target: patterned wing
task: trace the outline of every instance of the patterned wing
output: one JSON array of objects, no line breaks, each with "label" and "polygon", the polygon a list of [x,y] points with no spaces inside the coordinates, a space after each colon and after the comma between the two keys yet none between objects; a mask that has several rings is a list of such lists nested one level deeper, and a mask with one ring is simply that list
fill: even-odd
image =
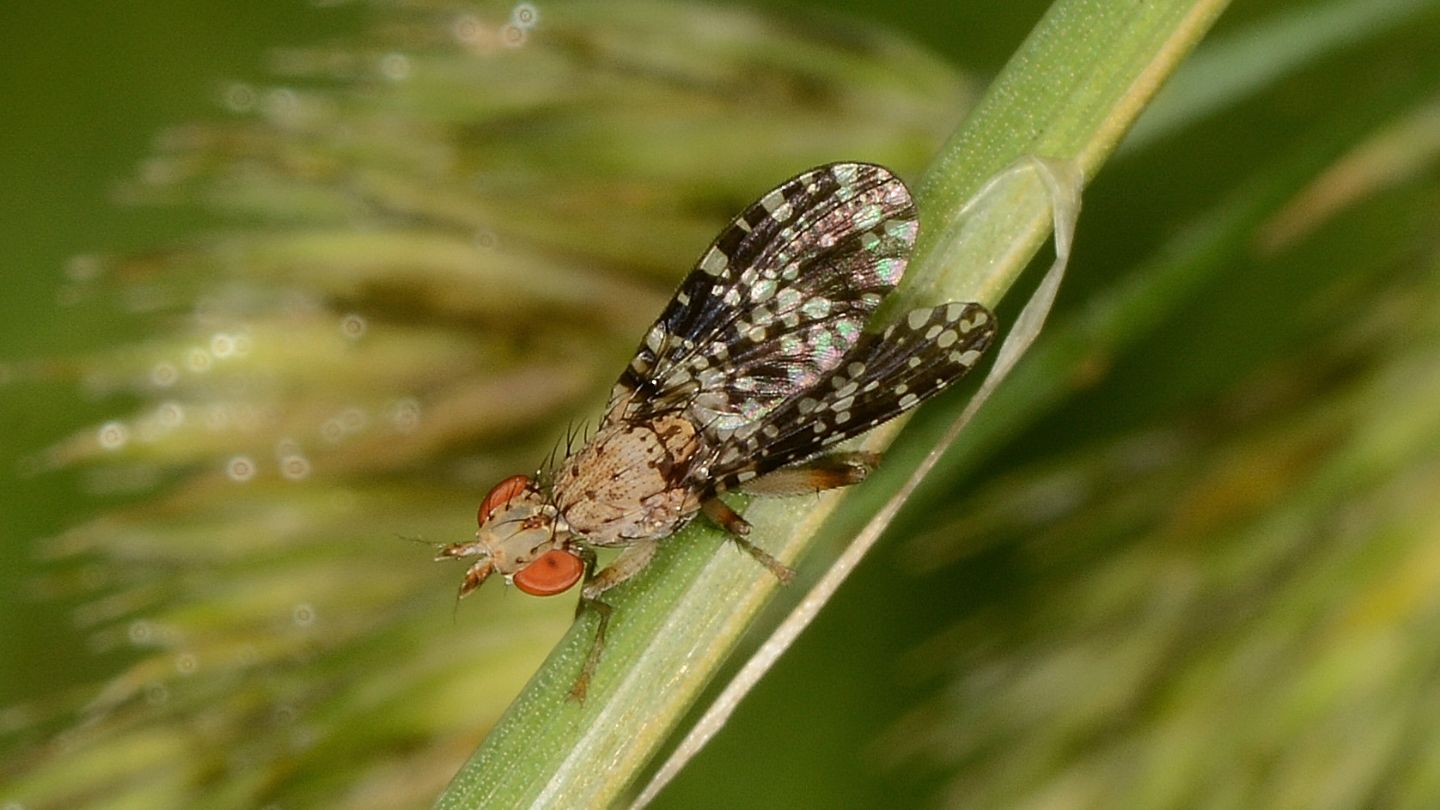
[{"label": "patterned wing", "polygon": [[761,423],[738,432],[722,450],[710,472],[717,492],[722,492],[785,465],[809,459],[831,445],[860,434],[905,412],[957,381],[973,368],[996,335],[994,316],[980,303],[952,303],[929,309],[917,309],[881,333],[867,333],[838,367],[809,391],[786,402]]},{"label": "patterned wing", "polygon": [[783,184],[746,209],[720,233],[649,332],[613,390],[604,424],[645,419],[682,408],[716,446],[725,443],[738,429],[759,423],[790,397],[817,384],[855,347],[870,316],[902,276],[917,229],[915,210],[905,185],[880,165],[840,163],[815,168]]}]

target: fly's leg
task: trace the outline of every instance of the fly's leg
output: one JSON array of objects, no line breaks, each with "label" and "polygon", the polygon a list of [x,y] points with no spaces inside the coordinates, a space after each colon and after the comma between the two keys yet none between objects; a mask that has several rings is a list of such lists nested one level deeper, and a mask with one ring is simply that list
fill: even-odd
[{"label": "fly's leg", "polygon": [[574,618],[579,619],[588,604],[584,595],[589,586],[596,578],[597,555],[593,549],[587,546],[579,548],[581,558],[586,566],[582,582],[582,597],[577,603]]},{"label": "fly's leg", "polygon": [[587,574],[577,606],[577,617],[587,609],[595,610],[599,620],[595,636],[580,673],[570,691],[570,698],[583,703],[603,650],[606,632],[613,611],[611,606],[600,598],[603,593],[633,577],[649,565],[658,547],[657,542],[652,540],[637,543],[626,548],[611,565],[596,573],[594,552],[586,552]]},{"label": "fly's leg", "polygon": [[[599,618],[594,640],[581,670],[570,692],[570,698],[584,701],[604,648],[606,632],[614,609],[600,598],[608,590],[626,581],[647,567],[655,555],[658,545],[656,541],[643,541],[627,547],[611,565],[596,573],[594,552],[585,551],[586,575],[577,609],[577,617],[587,609],[594,610]],[[811,493],[850,485],[863,481],[878,462],[878,454],[858,452],[843,452],[823,456],[801,465],[777,470],[746,485],[746,491],[753,494],[777,496]],[[772,573],[782,584],[793,580],[794,571],[747,538],[751,525],[717,496],[702,503],[702,511],[729,534],[733,542]]]},{"label": "fly's leg", "polygon": [[738,542],[748,535],[751,530],[751,525],[723,501],[717,497],[713,497],[702,504],[701,509],[711,521],[727,532],[732,538]]},{"label": "fly's leg", "polygon": [[794,571],[767,552],[747,539],[752,526],[723,501],[716,496],[702,504],[702,510],[710,519],[727,532],[734,543],[758,562],[766,567],[783,584],[788,583],[794,578]]},{"label": "fly's leg", "polygon": [[796,466],[781,468],[745,484],[744,491],[751,494],[766,496],[783,496],[807,494],[853,485],[865,480],[879,462],[880,454],[856,451],[827,454]]},{"label": "fly's leg", "polygon": [[[852,485],[864,480],[878,463],[879,454],[863,452],[842,452],[827,455],[797,466],[777,470],[746,484],[745,491],[754,495],[777,496],[805,494]],[[702,504],[702,511],[714,522],[728,533],[733,542],[764,566],[785,585],[794,578],[794,571],[748,539],[751,525],[717,496]]]}]

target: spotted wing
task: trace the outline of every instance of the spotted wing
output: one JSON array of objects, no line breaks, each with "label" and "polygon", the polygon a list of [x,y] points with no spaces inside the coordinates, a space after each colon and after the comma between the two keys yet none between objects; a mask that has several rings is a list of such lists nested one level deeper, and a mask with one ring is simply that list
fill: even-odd
[{"label": "spotted wing", "polygon": [[917,229],[915,210],[906,186],[886,169],[871,164],[839,163],[819,167],[789,180],[746,209],[719,234],[649,332],[613,390],[605,422],[636,421],[680,409],[709,437],[711,446],[723,445],[737,429],[760,422],[789,398],[821,381],[861,339],[863,325],[902,276]]},{"label": "spotted wing", "polygon": [[739,431],[721,451],[710,471],[716,491],[724,491],[785,465],[806,460],[834,444],[860,434],[895,417],[948,387],[969,372],[992,342],[997,331],[992,313],[978,303],[952,303],[929,309],[918,309],[880,333],[867,333],[838,367],[809,391],[786,402],[758,425]]}]

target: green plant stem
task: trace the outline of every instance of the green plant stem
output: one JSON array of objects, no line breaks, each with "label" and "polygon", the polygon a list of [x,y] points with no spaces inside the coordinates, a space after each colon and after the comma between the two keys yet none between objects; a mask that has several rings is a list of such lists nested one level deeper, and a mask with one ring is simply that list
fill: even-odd
[{"label": "green plant stem", "polygon": [[[960,212],[987,180],[1027,154],[1064,162],[1091,178],[1163,80],[1206,31],[1225,4],[1219,0],[1159,0],[1142,4],[1120,4],[1105,0],[1061,0],[1053,6],[996,81],[966,124],[946,144],[917,190],[923,228],[909,272],[890,309],[948,300],[999,301],[1047,238],[1051,219],[1048,196],[1040,184],[1023,178],[1008,184],[961,217]],[[607,806],[617,801],[674,727],[779,584],[744,554],[725,544],[722,533],[700,520],[669,541],[648,570],[610,595],[615,612],[600,669],[584,705],[565,698],[593,637],[596,617],[582,616],[441,796],[437,807]],[[783,560],[793,562],[815,541],[826,518],[847,493],[819,497],[755,501],[745,513],[755,528],[752,537]]]}]

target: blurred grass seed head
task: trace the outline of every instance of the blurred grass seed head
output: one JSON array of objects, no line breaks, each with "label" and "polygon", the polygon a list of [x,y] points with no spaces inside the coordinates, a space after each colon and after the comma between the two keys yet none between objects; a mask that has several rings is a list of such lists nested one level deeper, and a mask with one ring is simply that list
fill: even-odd
[{"label": "blurred grass seed head", "polygon": [[231,84],[220,93],[227,116],[171,130],[121,196],[132,205],[198,207],[216,214],[222,225],[147,253],[77,258],[64,297],[76,318],[97,310],[126,312],[148,326],[147,336],[63,364],[88,394],[116,403],[121,412],[51,448],[36,466],[84,469],[93,491],[131,498],[38,545],[54,561],[41,591],[83,600],[76,614],[95,651],[124,651],[126,663],[93,688],[4,709],[6,796],[25,805],[257,806],[269,801],[355,807],[414,805],[434,796],[568,623],[570,607],[486,590],[453,619],[458,570],[430,564],[424,545],[462,537],[477,494],[503,474],[535,465],[570,420],[591,410],[696,253],[755,192],[815,163],[862,156],[913,175],[954,124],[969,88],[946,64],[889,35],[846,27],[789,26],[754,11],[653,3],[477,6],[417,0],[374,11],[374,25],[360,41],[276,53],[273,85]]}]

